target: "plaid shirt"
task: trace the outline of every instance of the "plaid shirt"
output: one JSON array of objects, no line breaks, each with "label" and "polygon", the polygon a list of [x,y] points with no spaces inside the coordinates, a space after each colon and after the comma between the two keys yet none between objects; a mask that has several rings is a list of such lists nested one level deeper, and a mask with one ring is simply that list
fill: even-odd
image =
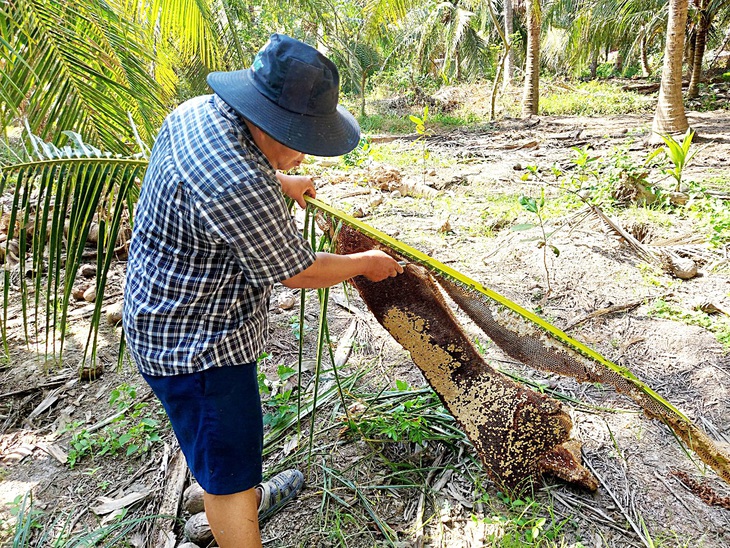
[{"label": "plaid shirt", "polygon": [[129,351],[141,372],[152,375],[178,375],[211,368],[253,362],[262,352],[268,328],[268,306],[272,285],[295,275],[314,263],[315,253],[300,235],[289,213],[273,168],[253,142],[250,132],[241,118],[215,94],[186,101],[167,117],[157,137],[136,208],[124,296],[124,327]]}]

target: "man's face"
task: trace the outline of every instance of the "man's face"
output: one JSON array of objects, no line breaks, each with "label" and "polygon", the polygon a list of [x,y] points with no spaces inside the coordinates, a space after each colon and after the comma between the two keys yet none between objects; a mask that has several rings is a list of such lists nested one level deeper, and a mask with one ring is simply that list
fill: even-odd
[{"label": "man's face", "polygon": [[282,144],[272,139],[270,149],[266,155],[273,167],[278,170],[285,171],[298,167],[302,162],[304,160],[305,154],[302,153],[289,148]]},{"label": "man's face", "polygon": [[294,150],[277,141],[256,126],[249,122],[245,121],[256,144],[274,168],[281,171],[286,171],[298,167],[304,159],[305,154]]}]

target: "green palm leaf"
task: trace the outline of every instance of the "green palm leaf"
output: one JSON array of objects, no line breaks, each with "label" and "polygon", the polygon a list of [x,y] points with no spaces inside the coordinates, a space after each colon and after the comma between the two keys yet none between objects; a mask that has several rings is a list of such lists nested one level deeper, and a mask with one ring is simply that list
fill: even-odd
[{"label": "green palm leaf", "polygon": [[[94,358],[103,300],[103,291],[115,252],[115,247],[124,218],[129,212],[146,165],[146,160],[104,157],[68,157],[79,154],[79,149],[59,150],[54,147],[50,151],[55,157],[4,167],[0,180],[0,194],[7,188],[13,188],[13,201],[9,216],[8,232],[4,253],[2,336],[6,352],[8,348],[8,312],[11,299],[11,280],[13,268],[10,251],[10,242],[17,242],[18,250],[19,286],[23,325],[33,325],[36,337],[41,328],[45,330],[46,354],[58,352],[62,356],[71,294],[93,221],[98,223],[96,298],[89,335],[84,352]],[[60,348],[55,349],[55,337],[50,335],[54,329],[59,332]],[[26,281],[25,272],[33,272],[33,282]],[[26,327],[26,339],[31,336]],[[87,147],[87,152],[98,153]]]},{"label": "green palm leaf", "polygon": [[47,139],[61,137],[62,130],[72,129],[86,136],[89,141],[111,151],[128,153],[127,143],[134,142],[128,118],[130,112],[144,142],[149,142],[166,109],[159,99],[161,95],[159,87],[147,71],[151,60],[137,26],[118,15],[107,4],[77,0],[54,2],[47,0],[19,0],[9,5],[1,14],[0,38],[6,46],[5,62],[0,65],[0,95],[9,110],[26,115],[33,132]]}]

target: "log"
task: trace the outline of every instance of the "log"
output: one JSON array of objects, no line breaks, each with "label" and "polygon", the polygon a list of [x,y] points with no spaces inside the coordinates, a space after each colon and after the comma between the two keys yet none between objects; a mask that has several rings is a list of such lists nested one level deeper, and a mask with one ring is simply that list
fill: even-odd
[{"label": "log", "polygon": [[162,495],[162,500],[157,513],[168,518],[156,520],[153,532],[152,537],[156,539],[158,546],[166,546],[168,539],[172,537],[172,531],[175,526],[175,520],[179,514],[180,503],[182,496],[183,488],[187,475],[187,463],[180,449],[178,449],[172,457],[167,467]]}]

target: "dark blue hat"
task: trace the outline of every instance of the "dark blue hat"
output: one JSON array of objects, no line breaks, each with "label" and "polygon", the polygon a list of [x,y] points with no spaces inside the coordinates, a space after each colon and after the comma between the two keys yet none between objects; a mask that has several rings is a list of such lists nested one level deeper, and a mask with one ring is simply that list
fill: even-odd
[{"label": "dark blue hat", "polygon": [[238,71],[209,73],[207,83],[222,99],[243,117],[285,146],[302,153],[320,156],[338,156],[353,150],[359,142],[360,128],[353,116],[338,104],[339,84],[339,75],[336,67],[329,59],[310,46],[285,35],[273,34],[268,42],[259,52],[250,68]]}]

